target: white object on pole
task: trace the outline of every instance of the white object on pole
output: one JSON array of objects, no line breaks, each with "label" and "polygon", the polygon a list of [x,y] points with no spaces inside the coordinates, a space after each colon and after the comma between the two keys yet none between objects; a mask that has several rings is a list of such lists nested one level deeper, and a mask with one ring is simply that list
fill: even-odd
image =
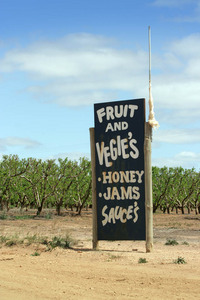
[{"label": "white object on pole", "polygon": [[151,30],[149,25],[149,116],[148,121],[149,125],[153,128],[156,127],[158,128],[159,127],[159,123],[156,121],[154,113],[154,109],[152,93],[151,88]]}]

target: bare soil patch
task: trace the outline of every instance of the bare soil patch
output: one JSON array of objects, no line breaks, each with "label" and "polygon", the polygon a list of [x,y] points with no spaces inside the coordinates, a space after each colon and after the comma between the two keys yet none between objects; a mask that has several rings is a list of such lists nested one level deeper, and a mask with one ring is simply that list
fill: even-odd
[{"label": "bare soil patch", "polygon": [[[56,236],[65,236],[67,232],[73,239],[77,240],[77,244],[71,249],[56,248],[51,251],[46,251],[45,245],[32,244],[28,246],[24,245],[8,247],[4,246],[0,247],[0,299],[4,300],[43,299],[122,299],[199,299],[200,291],[200,216],[193,214],[189,215],[163,214],[154,214],[154,249],[152,253],[146,253],[144,241],[100,241],[100,251],[92,251],[92,216],[91,211],[84,211],[81,217],[68,212],[59,217],[55,216],[54,211],[45,211],[41,217],[33,218],[35,211],[29,211],[23,214],[27,217],[16,219],[16,212],[9,212],[9,218],[0,219],[0,236],[16,236],[20,238],[30,235],[45,236],[49,238]],[[166,239],[174,239],[179,243],[175,246],[165,246]],[[185,264],[177,264],[173,262],[179,258],[184,258]],[[147,263],[138,263],[140,258],[146,259]],[[36,251],[39,256],[34,256]]]}]

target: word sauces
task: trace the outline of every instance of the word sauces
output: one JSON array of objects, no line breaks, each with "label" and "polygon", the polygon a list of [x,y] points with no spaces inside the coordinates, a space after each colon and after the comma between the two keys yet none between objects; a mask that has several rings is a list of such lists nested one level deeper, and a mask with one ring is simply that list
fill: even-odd
[{"label": "word sauces", "polygon": [[137,100],[120,101],[96,104],[94,105],[95,119],[95,149],[96,171],[97,214],[98,240],[145,240],[145,212],[144,167],[144,135],[145,113],[145,99],[135,99]]}]

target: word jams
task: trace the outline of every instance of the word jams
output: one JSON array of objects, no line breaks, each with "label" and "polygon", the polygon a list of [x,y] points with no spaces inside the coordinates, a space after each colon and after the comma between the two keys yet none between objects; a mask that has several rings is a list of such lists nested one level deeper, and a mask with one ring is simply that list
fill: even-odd
[{"label": "word jams", "polygon": [[[103,194],[104,199],[107,200],[123,200],[127,199],[132,200],[132,199],[139,200],[140,198],[139,187],[135,186],[129,186],[126,188],[122,186],[118,189],[117,187],[107,187],[106,191],[107,192]],[[102,193],[99,193],[99,196],[102,197]]]}]

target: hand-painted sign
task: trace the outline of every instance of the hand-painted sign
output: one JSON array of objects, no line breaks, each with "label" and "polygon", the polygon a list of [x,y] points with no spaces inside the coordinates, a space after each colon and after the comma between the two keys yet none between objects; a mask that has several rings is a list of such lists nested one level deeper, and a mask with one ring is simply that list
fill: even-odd
[{"label": "hand-painted sign", "polygon": [[105,103],[94,104],[95,120],[95,146],[96,168],[97,213],[97,220],[98,240],[145,240],[145,210],[144,155],[144,135],[145,113],[145,99],[135,99],[137,100],[120,101]]}]

